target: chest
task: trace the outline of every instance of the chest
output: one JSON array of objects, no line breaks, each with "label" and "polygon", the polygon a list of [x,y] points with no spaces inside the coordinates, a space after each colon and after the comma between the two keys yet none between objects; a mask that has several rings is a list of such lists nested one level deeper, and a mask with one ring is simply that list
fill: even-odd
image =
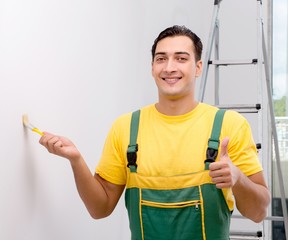
[{"label": "chest", "polygon": [[137,162],[138,166],[138,172],[147,175],[156,175],[167,176],[200,171],[204,169],[204,163],[206,155],[207,143],[210,136],[210,128],[203,128],[198,124],[193,125],[181,124],[171,124],[167,125],[147,126],[142,126],[141,130],[139,130],[138,143],[139,146]]}]

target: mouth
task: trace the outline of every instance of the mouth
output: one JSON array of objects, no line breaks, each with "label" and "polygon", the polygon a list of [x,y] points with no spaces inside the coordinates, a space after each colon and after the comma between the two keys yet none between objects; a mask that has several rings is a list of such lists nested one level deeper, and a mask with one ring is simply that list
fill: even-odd
[{"label": "mouth", "polygon": [[165,77],[167,78],[163,78],[161,79],[165,81],[169,84],[173,84],[177,82],[183,78],[181,77]]}]

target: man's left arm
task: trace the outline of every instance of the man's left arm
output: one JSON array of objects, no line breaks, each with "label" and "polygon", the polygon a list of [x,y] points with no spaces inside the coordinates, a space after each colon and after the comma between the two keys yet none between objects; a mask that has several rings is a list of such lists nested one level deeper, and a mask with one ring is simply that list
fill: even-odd
[{"label": "man's left arm", "polygon": [[234,185],[232,189],[236,202],[237,209],[239,210],[242,215],[256,222],[261,222],[267,215],[267,209],[270,202],[271,196],[270,198],[270,193],[267,187],[264,179],[263,172],[257,173],[248,177],[245,175],[238,169],[240,172],[240,176],[238,180]]},{"label": "man's left arm", "polygon": [[218,162],[210,163],[210,175],[217,188],[232,188],[233,193],[235,198],[237,208],[242,215],[250,219],[255,222],[260,222],[266,217],[267,213],[267,209],[271,199],[270,194],[264,179],[263,172],[259,172],[248,177],[237,167],[232,163],[228,154],[227,145],[228,147],[229,138],[224,138],[221,144],[221,150]]}]

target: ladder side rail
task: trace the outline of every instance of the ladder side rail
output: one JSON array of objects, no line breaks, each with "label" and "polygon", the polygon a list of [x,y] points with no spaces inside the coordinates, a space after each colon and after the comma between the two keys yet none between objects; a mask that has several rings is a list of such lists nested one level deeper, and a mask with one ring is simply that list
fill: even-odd
[{"label": "ladder side rail", "polygon": [[[281,198],[281,202],[284,221],[285,234],[286,238],[287,240],[288,238],[288,217],[287,210],[285,193],[283,176],[280,159],[280,154],[278,138],[276,124],[274,110],[272,95],[271,82],[270,76],[271,77],[269,68],[267,64],[268,60],[265,42],[264,31],[265,30],[263,30],[262,31],[263,53],[265,70],[266,80],[266,86],[268,98],[268,102],[270,114],[270,118],[274,143],[274,147],[276,162],[276,164],[278,175],[279,186]],[[262,28],[263,29],[263,24],[262,22]]]},{"label": "ladder side rail", "polygon": [[[257,103],[261,102],[263,106],[264,100],[263,95],[262,90],[263,92],[263,55],[262,51],[263,47],[262,38],[262,23],[261,25],[262,19],[262,11],[261,13],[262,4],[257,0],[257,51],[257,63],[258,61],[257,68]],[[258,132],[257,130],[258,138],[258,142],[261,141],[262,146],[264,141],[263,134],[263,125],[264,127],[263,118],[263,109],[262,109],[260,114],[257,115],[258,121]],[[263,163],[263,151],[258,151],[258,155],[260,160],[262,160],[262,165]]]},{"label": "ladder side rail", "polygon": [[222,1],[215,1],[214,6],[213,12],[212,21],[210,28],[210,32],[209,34],[207,48],[206,53],[203,64],[202,76],[200,84],[200,90],[199,101],[202,102],[203,102],[207,79],[208,71],[209,64],[208,63],[211,56],[213,42],[215,34],[216,27],[216,23],[218,18],[218,15],[220,7],[220,2]]},{"label": "ladder side rail", "polygon": [[[214,95],[214,104],[219,105],[220,97],[219,98],[220,80],[220,66],[218,65],[214,65],[215,71],[215,78]],[[215,59],[218,60],[219,60],[219,48],[220,36],[219,38],[220,32],[219,21],[217,18],[215,25]]]}]

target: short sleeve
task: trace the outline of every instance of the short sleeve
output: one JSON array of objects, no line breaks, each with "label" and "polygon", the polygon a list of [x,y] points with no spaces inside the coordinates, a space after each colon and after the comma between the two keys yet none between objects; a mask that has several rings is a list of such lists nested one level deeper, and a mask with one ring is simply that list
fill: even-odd
[{"label": "short sleeve", "polygon": [[263,170],[263,169],[259,160],[255,142],[254,141],[249,123],[243,116],[237,113],[238,114],[234,114],[234,117],[231,117],[232,123],[230,129],[231,136],[227,136],[230,138],[228,146],[228,153],[230,157],[232,162],[247,176],[252,175]]},{"label": "short sleeve", "polygon": [[108,134],[105,142],[100,160],[96,168],[95,172],[103,178],[108,181],[114,184],[121,185],[125,185],[127,176],[126,171],[126,166],[125,145],[127,148],[128,144],[126,144],[127,140],[125,136],[125,130],[123,125],[120,120],[116,120],[113,124]]}]

